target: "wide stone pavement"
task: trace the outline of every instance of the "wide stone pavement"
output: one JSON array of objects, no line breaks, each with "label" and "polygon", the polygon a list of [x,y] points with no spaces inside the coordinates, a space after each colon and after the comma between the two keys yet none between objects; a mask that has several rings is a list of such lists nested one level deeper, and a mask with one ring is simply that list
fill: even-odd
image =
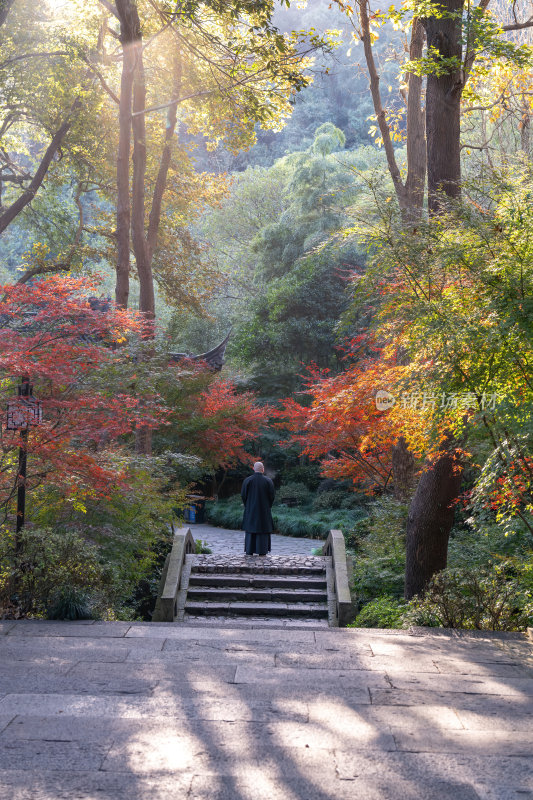
[{"label": "wide stone pavement", "polygon": [[[190,527],[193,537],[197,540],[199,539],[208,544],[213,553],[222,553],[226,555],[242,555],[244,551],[244,532],[239,530],[224,529],[207,524],[191,523],[186,523],[186,527]],[[284,536],[279,534],[271,534],[272,555],[310,555],[313,549],[323,547],[324,540]]]},{"label": "wide stone pavement", "polygon": [[8,621],[0,623],[0,797],[4,800],[256,800],[430,800],[522,800],[533,797],[533,663],[531,642],[521,635],[463,635],[421,631],[236,629],[183,626],[161,623]]}]

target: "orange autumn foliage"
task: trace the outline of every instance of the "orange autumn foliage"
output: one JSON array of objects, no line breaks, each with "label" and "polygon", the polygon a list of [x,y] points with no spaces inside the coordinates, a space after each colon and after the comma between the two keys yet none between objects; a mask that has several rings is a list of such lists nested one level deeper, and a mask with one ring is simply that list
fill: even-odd
[{"label": "orange autumn foliage", "polygon": [[[407,368],[399,364],[395,356],[388,355],[379,348],[367,346],[366,354],[340,374],[332,375],[314,366],[308,368],[308,377],[303,394],[310,399],[310,405],[302,405],[293,398],[285,399],[276,414],[278,427],[289,432],[286,445],[298,444],[303,454],[314,460],[320,460],[323,476],[339,479],[350,479],[353,484],[371,491],[386,488],[392,477],[392,450],[399,437],[404,436],[412,453],[420,458],[428,447],[428,431],[431,415],[431,408],[410,408],[401,402],[401,382],[407,372]],[[384,398],[392,397],[394,401],[387,408],[375,401],[379,392]]]}]

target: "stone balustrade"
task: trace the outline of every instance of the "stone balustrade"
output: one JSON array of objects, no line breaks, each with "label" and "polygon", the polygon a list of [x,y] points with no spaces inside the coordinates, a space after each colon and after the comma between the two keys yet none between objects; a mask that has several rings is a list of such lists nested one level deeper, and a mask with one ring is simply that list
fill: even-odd
[{"label": "stone balustrade", "polygon": [[186,555],[195,553],[196,544],[191,532],[190,528],[181,528],[174,531],[174,539],[171,551],[165,564],[160,585],[160,589],[152,618],[152,622],[173,622],[177,613],[177,598],[181,583],[182,571]]}]

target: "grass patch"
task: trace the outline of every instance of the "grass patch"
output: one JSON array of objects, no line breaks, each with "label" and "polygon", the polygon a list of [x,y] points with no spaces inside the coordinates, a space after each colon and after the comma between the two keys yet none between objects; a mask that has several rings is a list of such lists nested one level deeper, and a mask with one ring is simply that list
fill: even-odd
[{"label": "grass patch", "polygon": [[354,622],[349,624],[348,627],[376,628],[387,628],[398,629],[405,626],[404,618],[408,607],[406,603],[395,597],[387,596],[379,596],[365,605],[357,616]]},{"label": "grass patch", "polygon": [[[357,522],[366,516],[366,512],[361,508],[313,511],[311,505],[292,508],[282,505],[275,504],[272,510],[275,532],[285,535],[302,538],[326,539],[331,529],[351,530]],[[208,522],[219,527],[236,530],[241,529],[243,512],[243,505],[240,496],[235,496],[228,499],[206,504],[206,515]]]}]

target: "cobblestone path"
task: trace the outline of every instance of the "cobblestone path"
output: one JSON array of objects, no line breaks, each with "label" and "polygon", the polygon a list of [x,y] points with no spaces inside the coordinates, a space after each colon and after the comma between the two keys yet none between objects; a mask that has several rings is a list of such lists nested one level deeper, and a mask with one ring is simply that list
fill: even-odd
[{"label": "cobblestone path", "polygon": [[[187,523],[194,538],[207,542],[213,553],[222,553],[243,555],[244,550],[244,532],[220,528],[205,524],[195,524]],[[314,548],[320,547],[324,544],[323,540],[291,537],[276,534],[272,534],[272,556],[279,555],[310,555]]]},{"label": "cobblestone path", "polygon": [[0,800],[274,800],[526,800],[533,796],[533,644],[520,634],[503,635],[337,629],[306,630],[230,629],[153,623],[20,621],[0,623]]}]

